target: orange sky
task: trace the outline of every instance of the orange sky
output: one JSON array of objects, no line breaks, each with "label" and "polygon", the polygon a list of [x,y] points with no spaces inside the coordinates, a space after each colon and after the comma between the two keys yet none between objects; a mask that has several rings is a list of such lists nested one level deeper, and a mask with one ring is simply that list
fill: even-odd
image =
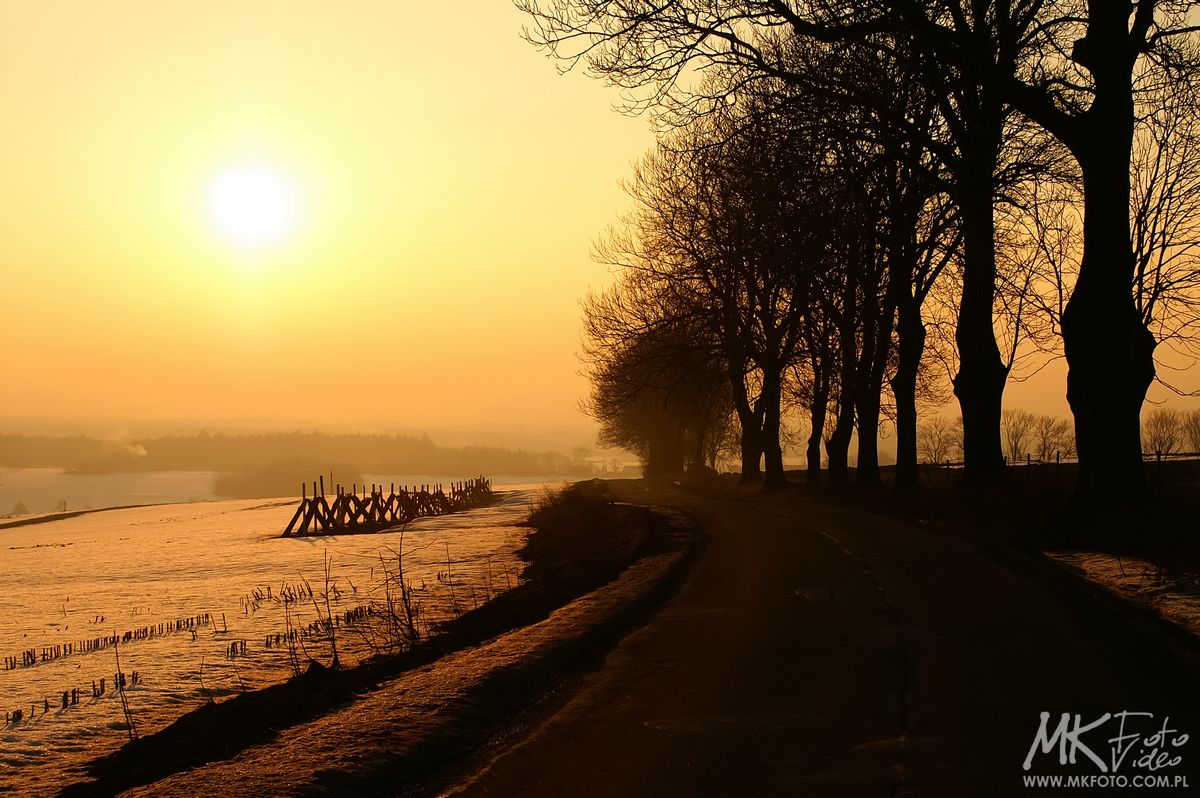
[{"label": "orange sky", "polygon": [[[518,37],[523,18],[506,0],[465,4],[360,1],[335,12],[327,2],[69,2],[0,0],[0,265],[5,303],[0,329],[5,345],[1,417],[284,418],[352,425],[357,418],[412,427],[493,424],[531,427],[581,424],[577,404],[587,387],[578,372],[579,296],[611,278],[588,258],[591,243],[628,203],[617,184],[652,140],[647,121],[613,113],[616,93],[581,75],[558,76],[553,64]],[[260,249],[245,248],[216,231],[207,202],[214,177],[245,163],[269,170],[293,187],[297,214],[290,234]],[[1010,404],[1065,414],[1061,369],[1010,391]]]},{"label": "orange sky", "polygon": [[[329,3],[29,2],[0,2],[0,240],[6,308],[2,322],[6,353],[2,416],[284,417],[344,421],[360,418],[435,424],[488,421],[523,424],[576,423],[585,383],[577,374],[578,296],[610,279],[589,257],[590,243],[627,203],[617,183],[652,140],[646,122],[612,112],[615,93],[580,75],[565,76],[518,36],[523,17],[508,4],[359,3],[333,14]],[[248,162],[264,165],[294,185],[298,214],[292,234],[258,251],[247,250],[217,233],[207,206],[209,183],[224,169]]]}]

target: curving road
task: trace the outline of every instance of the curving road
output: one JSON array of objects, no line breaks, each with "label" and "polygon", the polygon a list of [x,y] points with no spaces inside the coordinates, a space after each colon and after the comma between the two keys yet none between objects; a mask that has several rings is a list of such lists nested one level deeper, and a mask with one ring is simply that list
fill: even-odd
[{"label": "curving road", "polygon": [[[615,485],[626,501],[680,506],[700,517],[711,539],[687,585],[648,622],[621,642],[597,670],[581,678],[517,740],[505,744],[450,791],[456,795],[541,796],[988,796],[1063,794],[1063,790],[1025,787],[1022,766],[1039,726],[1039,711],[1053,712],[1050,733],[1063,712],[1080,713],[1084,724],[1121,710],[1154,712],[1156,728],[1169,715],[1171,730],[1200,734],[1193,675],[1168,648],[1188,644],[1045,564],[1002,553],[985,553],[967,542],[892,520],[789,498],[710,498],[628,482]],[[1188,788],[1133,791],[1140,795],[1200,795],[1200,743],[1174,748],[1182,763],[1156,772],[1188,777]],[[1034,757],[1032,773],[1101,775],[1081,750],[1074,765],[1056,766],[1057,742],[1051,755]],[[1081,741],[1106,761],[1112,721]],[[1066,789],[1066,794],[1121,794],[1119,790]],[[1117,772],[1133,777],[1130,756]]]}]

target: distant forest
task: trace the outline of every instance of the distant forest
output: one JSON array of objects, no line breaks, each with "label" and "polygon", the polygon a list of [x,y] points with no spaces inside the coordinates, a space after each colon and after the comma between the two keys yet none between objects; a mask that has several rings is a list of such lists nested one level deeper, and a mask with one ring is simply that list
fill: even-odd
[{"label": "distant forest", "polygon": [[58,437],[0,434],[0,467],[55,466],[77,473],[111,473],[137,471],[194,470],[240,473],[260,472],[282,463],[305,462],[336,465],[362,473],[425,474],[462,478],[474,474],[527,476],[562,475],[590,475],[595,469],[588,461],[588,450],[580,446],[570,456],[555,452],[477,446],[441,447],[425,436],[306,433],[214,434],[202,432],[188,436],[168,436],[121,441],[103,440],[82,436]]}]

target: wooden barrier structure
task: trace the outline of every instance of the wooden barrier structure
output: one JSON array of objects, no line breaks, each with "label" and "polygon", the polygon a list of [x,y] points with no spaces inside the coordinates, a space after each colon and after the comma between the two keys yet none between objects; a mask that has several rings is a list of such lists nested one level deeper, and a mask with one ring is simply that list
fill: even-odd
[{"label": "wooden barrier structure", "polygon": [[336,495],[332,502],[326,500],[323,477],[312,483],[312,498],[308,497],[307,486],[302,484],[300,503],[282,535],[286,537],[376,532],[407,523],[417,518],[441,515],[480,506],[490,502],[493,497],[490,480],[481,476],[474,479],[450,484],[448,492],[441,484],[397,488],[393,482],[387,495],[383,494],[383,485],[371,485],[369,493],[363,485],[363,495],[359,496],[356,483],[348,493],[341,485],[336,486]]}]

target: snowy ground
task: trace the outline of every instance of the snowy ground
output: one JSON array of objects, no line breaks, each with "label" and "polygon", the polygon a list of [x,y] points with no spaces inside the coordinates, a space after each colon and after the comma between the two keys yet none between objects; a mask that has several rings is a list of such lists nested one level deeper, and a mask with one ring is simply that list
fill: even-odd
[{"label": "snowy ground", "polygon": [[1091,582],[1098,584],[1132,602],[1148,608],[1192,633],[1200,637],[1200,591],[1195,586],[1183,583],[1161,574],[1158,568],[1151,563],[1138,559],[1093,552],[1070,551],[1066,552],[1048,552],[1047,556],[1078,571]]},{"label": "snowy ground", "polygon": [[[306,582],[319,593],[324,590],[323,562],[327,553],[331,562],[331,610],[336,615],[382,598],[383,557],[393,568],[402,533],[283,540],[277,536],[293,512],[294,500],[241,500],[168,505],[109,511],[0,531],[0,656],[20,658],[21,652],[67,645],[208,613],[215,621],[196,632],[179,631],[0,672],[0,712],[21,709],[25,719],[0,729],[0,786],[29,787],[104,752],[127,740],[120,698],[111,688],[118,650],[123,673],[139,672],[139,683],[126,693],[139,732],[152,732],[208,699],[282,680],[290,674],[286,647],[265,647],[265,637],[286,631],[285,609],[279,595]],[[522,566],[513,554],[525,541],[524,521],[537,486],[505,488],[497,505],[459,514],[415,521],[403,533],[405,575],[414,583],[428,622],[443,618],[457,610],[465,610],[516,583]],[[343,662],[371,653],[363,636],[344,628],[337,643]],[[288,606],[292,627],[303,627],[318,616],[311,600]],[[304,641],[310,655],[328,661],[328,641],[311,638]],[[79,703],[62,709],[61,694],[79,688]],[[93,698],[91,685],[104,677],[109,687],[104,696]],[[245,654],[228,655],[234,641],[245,641]]]}]

